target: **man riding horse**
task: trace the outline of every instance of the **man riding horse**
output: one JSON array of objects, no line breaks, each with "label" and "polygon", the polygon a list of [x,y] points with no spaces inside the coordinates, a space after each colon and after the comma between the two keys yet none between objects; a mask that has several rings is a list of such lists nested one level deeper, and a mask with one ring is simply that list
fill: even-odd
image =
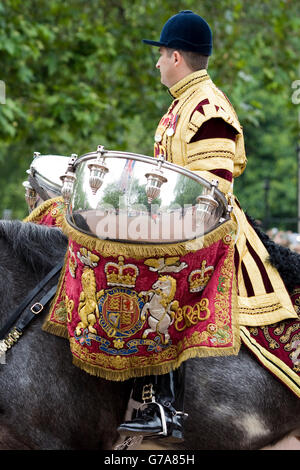
[{"label": "man riding horse", "polygon": [[[11,366],[2,373],[1,401],[12,405],[0,418],[5,437],[0,448],[11,448],[12,428],[15,447],[25,444],[24,435],[28,436],[28,448],[100,448],[111,448],[115,443],[117,426],[126,404],[130,383],[115,387],[106,381],[124,381],[135,377],[132,398],[142,403],[118,429],[122,435],[157,437],[179,441],[183,439],[184,364],[187,359],[198,356],[198,361],[188,363],[189,420],[186,432],[186,449],[240,449],[261,448],[299,427],[300,370],[299,365],[299,310],[300,301],[299,260],[296,254],[267,240],[267,236],[251,226],[232,193],[233,178],[243,172],[246,163],[241,126],[228,99],[213,84],[206,71],[212,41],[210,28],[202,18],[187,10],[171,18],[164,27],[159,42],[145,41],[160,48],[159,67],[162,81],[175,99],[158,126],[155,136],[155,159],[141,155],[107,152],[100,145],[96,154],[88,154],[68,166],[69,181],[63,192],[65,200],[49,200],[32,211],[28,220],[42,225],[59,226],[69,237],[67,253],[60,229],[36,230],[35,224],[3,223],[1,229],[3,283],[7,283],[7,269],[15,268],[11,284],[20,288],[18,297],[25,297],[29,286],[65,254],[65,260],[55,297],[43,326],[43,330],[69,339],[74,365],[107,380],[88,380],[65,361],[61,342],[52,341],[40,334],[40,324],[24,338],[24,349],[20,348],[10,358]],[[192,236],[155,243],[146,238],[140,244],[96,231],[108,206],[101,206],[105,190],[96,194],[94,169],[111,174],[102,187],[131,188],[135,175],[129,174],[127,187],[123,172],[124,157],[126,169],[144,163],[140,186],[142,201],[148,192],[143,178],[151,167],[150,174],[159,174],[156,166],[163,165],[165,176],[171,176],[172,184],[166,187],[167,194],[196,181],[189,213],[202,217],[211,202],[214,207],[228,199],[228,208],[209,219],[212,223]],[[14,413],[17,404],[28,403],[32,396],[24,385],[29,381],[35,388],[33,408],[43,410],[45,396],[53,397],[39,428]],[[169,220],[175,220],[179,229],[185,217],[184,208],[165,204],[161,193],[153,226],[163,229],[160,211],[166,211]],[[240,345],[240,337],[256,357],[270,359],[267,366],[281,381],[273,380]],[[6,331],[12,321],[7,307],[11,290],[2,288],[4,295],[2,303],[2,331]],[[24,356],[40,350],[34,357],[50,363],[46,369],[37,361],[24,369]],[[20,336],[12,337],[14,329],[0,342],[10,348]],[[50,381],[53,386],[49,393],[49,377],[42,372],[50,369],[59,380]],[[270,265],[277,265],[289,292],[296,296],[292,303],[277,270]],[[150,208],[142,205],[142,221],[149,221]],[[264,341],[252,343],[261,356],[246,342],[255,335]],[[18,381],[19,364],[29,380]],[[70,204],[71,189],[78,166],[77,181]],[[68,405],[65,422],[61,420],[61,408]],[[61,392],[61,383],[69,393],[69,401]],[[296,393],[297,401],[280,382]],[[130,211],[131,220],[137,227],[135,214]],[[222,193],[215,188],[217,178]],[[58,417],[49,421],[49,413]],[[82,436],[78,438],[78,429],[83,429]],[[269,350],[263,346],[270,341]]]},{"label": "man riding horse", "polygon": [[[218,180],[220,189],[233,207],[232,218],[238,226],[234,256],[236,278],[238,289],[237,296],[238,304],[239,324],[254,327],[272,324],[286,319],[297,318],[288,293],[277,270],[268,263],[268,253],[266,249],[243,212],[237,199],[232,196],[234,178],[242,175],[247,163],[244,146],[243,131],[233,107],[226,96],[216,87],[207,73],[208,59],[212,52],[212,31],[204,19],[191,11],[187,10],[180,12],[169,19],[162,29],[159,41],[144,40],[145,43],[159,48],[160,56],[156,65],[160,72],[162,84],[168,88],[173,100],[167,112],[160,121],[155,134],[154,156],[163,155],[166,160],[193,171],[209,181]],[[137,412],[131,421],[124,422],[118,429],[121,434],[127,436],[138,435],[182,440],[184,415],[183,408],[184,373],[182,366],[173,371],[153,377],[145,377],[136,379],[133,396],[141,399],[142,392],[144,404]]]}]

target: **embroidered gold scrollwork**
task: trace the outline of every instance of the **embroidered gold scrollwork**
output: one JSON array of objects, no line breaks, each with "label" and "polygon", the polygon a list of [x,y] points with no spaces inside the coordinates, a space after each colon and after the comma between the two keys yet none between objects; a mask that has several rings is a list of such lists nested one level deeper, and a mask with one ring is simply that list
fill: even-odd
[{"label": "embroidered gold scrollwork", "polygon": [[65,299],[65,304],[67,312],[67,318],[68,322],[71,322],[72,320],[72,315],[74,307],[74,302],[73,300],[68,298],[66,294]]},{"label": "embroidered gold scrollwork", "polygon": [[286,343],[290,341],[292,333],[293,333],[299,329],[299,327],[298,323],[297,323],[293,325],[289,327],[288,327],[285,333],[285,334],[280,337],[280,341],[283,343]]},{"label": "embroidered gold scrollwork", "polygon": [[300,301],[299,296],[295,301],[294,306],[295,310],[299,317],[300,309]]},{"label": "embroidered gold scrollwork", "polygon": [[[207,320],[210,316],[210,311],[208,307],[209,302],[207,298],[203,298],[200,302],[196,303],[194,306],[186,305],[177,309],[176,317],[174,326],[177,331],[183,331],[187,328],[197,324],[199,321],[203,321]],[[205,315],[203,317],[202,312],[205,312]]]},{"label": "embroidered gold scrollwork", "polygon": [[270,335],[269,330],[267,326],[266,326],[261,327],[261,328],[267,341],[268,341],[270,349],[276,349],[280,347],[278,343]]},{"label": "embroidered gold scrollwork", "polygon": [[[270,334],[270,329],[274,327],[273,332],[276,336],[278,336],[279,343],[284,344],[284,351],[291,351],[292,347],[292,342],[298,336],[294,334],[299,328],[299,324],[298,322],[288,327],[287,326],[287,322],[284,321],[277,324],[274,324],[267,326],[260,327],[261,331],[263,332],[264,336],[268,343],[270,349],[279,349],[280,345]],[[253,330],[251,328],[251,333],[254,334]]]},{"label": "embroidered gold scrollwork", "polygon": [[282,322],[278,324],[274,330],[274,334],[278,336],[280,336],[284,331],[286,325],[285,322]]}]

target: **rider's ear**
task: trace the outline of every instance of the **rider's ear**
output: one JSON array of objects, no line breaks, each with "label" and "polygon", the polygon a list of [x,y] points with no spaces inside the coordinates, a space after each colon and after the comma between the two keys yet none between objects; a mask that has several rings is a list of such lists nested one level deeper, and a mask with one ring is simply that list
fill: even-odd
[{"label": "rider's ear", "polygon": [[175,66],[177,66],[181,64],[182,62],[182,56],[179,51],[175,50],[173,53],[174,63]]}]

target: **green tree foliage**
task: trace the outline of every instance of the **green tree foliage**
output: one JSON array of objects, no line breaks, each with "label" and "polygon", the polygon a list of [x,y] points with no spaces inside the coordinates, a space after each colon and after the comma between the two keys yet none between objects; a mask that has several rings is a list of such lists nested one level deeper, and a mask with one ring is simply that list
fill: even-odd
[{"label": "green tree foliage", "polygon": [[199,2],[195,0],[71,0],[64,2],[57,0],[5,0],[0,3],[0,79],[6,84],[6,104],[0,104],[0,215],[5,208],[12,209],[14,217],[23,218],[26,214],[22,183],[35,151],[45,154],[79,155],[95,150],[99,143],[107,148],[152,155],[153,135],[158,121],[172,99],[161,84],[155,66],[158,50],[142,43],[141,38],[158,38],[162,26],[169,16],[183,9],[191,9],[206,18],[214,31],[214,52],[210,61],[209,72],[214,81],[227,95],[235,107],[245,131],[248,165],[246,172],[236,181],[235,190],[242,204],[254,217],[264,219],[266,210],[264,186],[268,178],[270,186],[269,197],[270,215],[281,219],[297,217],[297,108],[291,101],[291,83],[298,78],[299,22],[298,2],[291,0],[224,0]]}]

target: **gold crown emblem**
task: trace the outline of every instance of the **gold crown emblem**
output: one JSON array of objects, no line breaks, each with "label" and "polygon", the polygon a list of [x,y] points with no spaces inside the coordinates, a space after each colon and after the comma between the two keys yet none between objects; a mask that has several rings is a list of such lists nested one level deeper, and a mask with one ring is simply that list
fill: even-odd
[{"label": "gold crown emblem", "polygon": [[106,263],[105,267],[105,271],[108,285],[111,286],[134,287],[135,285],[136,279],[139,273],[138,267],[132,264],[124,264],[124,257],[119,255],[118,259],[118,263],[110,262]]},{"label": "gold crown emblem", "polygon": [[199,292],[203,290],[208,283],[214,271],[214,267],[210,266],[206,267],[206,260],[203,260],[200,269],[195,270],[191,272],[188,279],[189,283],[189,288],[190,292]]}]

